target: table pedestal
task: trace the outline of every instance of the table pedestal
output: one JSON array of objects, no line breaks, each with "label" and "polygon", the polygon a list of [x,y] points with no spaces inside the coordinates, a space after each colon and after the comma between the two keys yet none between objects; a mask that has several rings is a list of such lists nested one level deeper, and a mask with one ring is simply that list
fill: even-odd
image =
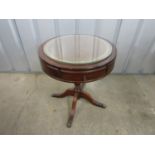
[{"label": "table pedestal", "polygon": [[68,119],[67,126],[69,129],[72,125],[72,124],[74,117],[76,109],[77,100],[81,98],[83,98],[90,102],[90,103],[94,105],[102,108],[106,108],[107,107],[103,104],[95,100],[91,97],[91,95],[86,92],[83,91],[84,83],[75,83],[75,87],[72,89],[68,89],[64,92],[60,94],[55,94],[51,95],[54,97],[61,98],[68,96],[73,96],[72,107],[70,114]]}]

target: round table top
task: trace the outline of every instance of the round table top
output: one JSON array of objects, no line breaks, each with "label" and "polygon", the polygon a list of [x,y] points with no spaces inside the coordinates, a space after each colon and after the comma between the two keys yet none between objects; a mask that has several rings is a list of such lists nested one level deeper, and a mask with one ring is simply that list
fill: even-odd
[{"label": "round table top", "polygon": [[109,42],[102,38],[96,37],[97,36],[83,35],[67,35],[65,36],[57,37],[50,39],[41,45],[39,49],[39,57],[41,62],[42,68],[46,74],[47,74],[51,77],[61,81],[74,83],[78,83],[85,82],[83,83],[94,81],[98,79],[102,78],[111,72],[114,66],[117,51],[115,46]]},{"label": "round table top", "polygon": [[43,51],[46,56],[51,59],[58,62],[69,64],[89,64],[93,63],[98,62],[107,58],[112,54],[112,46],[109,42],[104,39],[95,36],[87,35],[65,35],[67,36],[62,36],[53,38],[47,41],[43,46]]}]

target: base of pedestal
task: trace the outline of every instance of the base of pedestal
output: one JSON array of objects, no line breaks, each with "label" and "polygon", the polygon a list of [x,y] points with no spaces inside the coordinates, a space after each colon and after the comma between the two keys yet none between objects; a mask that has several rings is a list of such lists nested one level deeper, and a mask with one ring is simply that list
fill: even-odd
[{"label": "base of pedestal", "polygon": [[90,102],[90,103],[94,105],[102,108],[106,108],[106,104],[105,106],[104,104],[97,101],[92,98],[91,95],[86,92],[83,91],[84,83],[80,83],[82,84],[75,84],[75,88],[71,89],[68,89],[64,92],[60,94],[53,94],[52,97],[62,98],[68,96],[73,96],[72,108],[67,122],[67,126],[69,129],[72,125],[72,124],[74,117],[76,109],[77,100],[80,98],[83,98]]}]

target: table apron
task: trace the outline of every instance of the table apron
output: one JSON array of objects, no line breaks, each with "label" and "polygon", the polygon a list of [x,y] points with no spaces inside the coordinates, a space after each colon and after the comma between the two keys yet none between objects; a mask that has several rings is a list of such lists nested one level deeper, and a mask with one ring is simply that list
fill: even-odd
[{"label": "table apron", "polygon": [[74,82],[89,82],[94,81],[98,79],[102,78],[108,74],[112,71],[114,65],[114,61],[111,61],[105,65],[98,68],[96,68],[85,70],[67,70],[59,68],[55,66],[53,66],[44,62],[43,64],[42,62],[42,67],[45,73],[46,73],[53,78],[54,78],[61,81],[69,82],[73,83]]}]

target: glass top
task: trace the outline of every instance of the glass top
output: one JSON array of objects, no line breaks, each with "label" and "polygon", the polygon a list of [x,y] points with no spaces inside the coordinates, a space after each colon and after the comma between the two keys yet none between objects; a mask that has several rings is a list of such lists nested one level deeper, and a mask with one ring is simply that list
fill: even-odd
[{"label": "glass top", "polygon": [[95,62],[100,61],[108,57],[112,52],[112,47],[110,43],[105,40],[104,39],[93,36],[87,35],[65,35],[67,36],[62,36],[51,39],[44,44],[43,50],[46,55],[50,58],[60,62],[74,64],[84,64],[91,63]]}]

